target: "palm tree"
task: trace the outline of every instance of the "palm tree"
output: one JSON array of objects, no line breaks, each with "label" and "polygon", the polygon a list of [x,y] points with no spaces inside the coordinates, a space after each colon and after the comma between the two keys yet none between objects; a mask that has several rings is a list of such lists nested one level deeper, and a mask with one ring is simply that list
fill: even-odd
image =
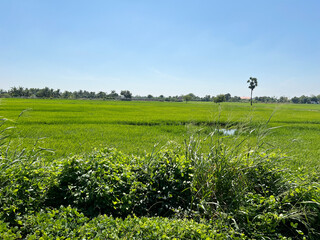
[{"label": "palm tree", "polygon": [[248,79],[247,82],[248,84],[249,82],[249,87],[247,87],[251,89],[251,107],[252,105],[252,93],[255,87],[258,86],[257,79],[257,78],[250,77],[249,81]]}]

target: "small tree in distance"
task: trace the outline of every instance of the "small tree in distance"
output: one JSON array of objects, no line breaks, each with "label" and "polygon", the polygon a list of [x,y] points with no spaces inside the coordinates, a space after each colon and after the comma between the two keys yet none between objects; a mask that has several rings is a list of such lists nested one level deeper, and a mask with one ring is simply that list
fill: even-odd
[{"label": "small tree in distance", "polygon": [[249,82],[249,87],[247,87],[251,89],[251,107],[252,105],[252,93],[255,87],[258,86],[257,79],[257,78],[250,77],[249,81],[248,79],[247,82],[248,84]]},{"label": "small tree in distance", "polygon": [[132,96],[132,93],[130,91],[126,90],[122,90],[120,94],[120,95],[124,96],[126,100],[131,100]]},{"label": "small tree in distance", "polygon": [[183,98],[186,103],[187,103],[187,102],[192,100],[192,97],[189,93],[188,95],[184,95]]},{"label": "small tree in distance", "polygon": [[226,100],[226,98],[224,94],[220,94],[218,95],[215,97],[214,97],[213,101],[216,103],[225,102]]}]

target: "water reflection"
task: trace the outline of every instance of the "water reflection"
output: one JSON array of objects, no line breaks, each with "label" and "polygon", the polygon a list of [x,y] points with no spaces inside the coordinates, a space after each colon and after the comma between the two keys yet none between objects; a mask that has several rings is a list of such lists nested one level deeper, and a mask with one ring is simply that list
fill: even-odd
[{"label": "water reflection", "polygon": [[217,129],[215,130],[224,135],[230,136],[235,134],[236,133],[236,129]]}]

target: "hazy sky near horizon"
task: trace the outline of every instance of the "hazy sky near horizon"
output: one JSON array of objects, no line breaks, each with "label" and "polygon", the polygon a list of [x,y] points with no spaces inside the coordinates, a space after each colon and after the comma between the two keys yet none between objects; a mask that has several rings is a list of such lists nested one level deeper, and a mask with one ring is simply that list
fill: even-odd
[{"label": "hazy sky near horizon", "polygon": [[320,0],[314,0],[241,0],[160,0],[94,0],[90,1],[76,0],[56,0],[52,1],[34,0],[0,0],[0,88],[8,90],[14,86],[42,88],[46,86],[56,89],[67,90],[112,91],[129,90],[135,95],[178,95],[192,93],[200,96],[224,93],[240,96],[249,96],[250,90],[246,81],[250,76],[258,78],[258,86],[254,91],[255,96],[295,96],[320,94]]}]

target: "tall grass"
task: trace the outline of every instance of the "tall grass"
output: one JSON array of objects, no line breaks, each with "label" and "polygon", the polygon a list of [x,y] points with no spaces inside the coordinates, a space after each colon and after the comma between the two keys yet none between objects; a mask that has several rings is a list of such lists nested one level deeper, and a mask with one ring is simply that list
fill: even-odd
[{"label": "tall grass", "polygon": [[[208,219],[223,218],[231,225],[251,238],[273,239],[280,236],[299,238],[305,236],[315,239],[319,238],[320,220],[320,191],[319,178],[305,175],[298,175],[289,169],[285,169],[284,160],[287,156],[277,148],[269,145],[266,141],[267,136],[273,129],[263,125],[253,128],[249,125],[238,128],[236,136],[223,136],[217,130],[204,139],[200,137],[192,137],[186,144],[186,155],[194,167],[192,184],[193,192],[193,199],[196,203],[195,216],[204,217]],[[203,141],[210,141],[210,151],[202,150]],[[249,135],[255,132],[256,141],[253,145]]]}]

